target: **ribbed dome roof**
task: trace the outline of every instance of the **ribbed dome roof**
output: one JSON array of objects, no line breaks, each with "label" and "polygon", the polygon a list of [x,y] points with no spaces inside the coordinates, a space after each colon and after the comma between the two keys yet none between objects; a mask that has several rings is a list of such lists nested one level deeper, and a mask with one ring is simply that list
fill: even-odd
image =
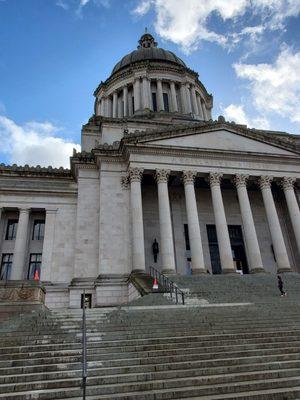
[{"label": "ribbed dome roof", "polygon": [[185,63],[178,57],[173,53],[164,49],[156,47],[157,45],[152,35],[146,32],[139,41],[140,45],[137,50],[135,50],[125,56],[117,63],[113,69],[112,74],[129,65],[136,62],[148,60],[151,61],[163,61],[168,62],[182,66],[186,67]]}]

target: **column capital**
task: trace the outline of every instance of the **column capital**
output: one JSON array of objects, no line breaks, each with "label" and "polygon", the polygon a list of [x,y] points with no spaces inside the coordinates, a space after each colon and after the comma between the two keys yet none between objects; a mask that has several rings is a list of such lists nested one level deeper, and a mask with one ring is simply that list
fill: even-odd
[{"label": "column capital", "polygon": [[241,174],[236,174],[233,180],[236,187],[237,188],[242,187],[246,187],[247,185],[247,180],[249,179],[249,175]]},{"label": "column capital", "polygon": [[215,172],[209,174],[209,183],[211,187],[215,186],[219,186],[222,178],[223,174]]},{"label": "column capital", "polygon": [[24,213],[27,214],[25,213],[29,214],[30,210],[30,208],[22,208],[24,207],[18,209],[19,211],[19,213]]},{"label": "column capital", "polygon": [[183,171],[183,175],[182,177],[184,184],[185,185],[190,184],[194,184],[194,183],[197,173],[196,171],[192,171],[188,170],[190,171]]},{"label": "column capital", "polygon": [[261,176],[258,181],[258,182],[260,189],[270,188],[271,187],[271,183],[273,179],[273,177],[272,176],[264,175],[266,176]]},{"label": "column capital", "polygon": [[142,168],[134,167],[130,167],[128,171],[129,176],[128,177],[131,183],[132,182],[141,182],[142,177],[143,175],[144,169]]},{"label": "column capital", "polygon": [[287,190],[293,190],[294,188],[294,184],[296,180],[296,178],[292,177],[283,177],[283,178],[280,183],[284,191]]},{"label": "column capital", "polygon": [[155,177],[158,184],[159,183],[163,183],[163,182],[167,183],[170,174],[170,170],[162,169],[158,169],[157,168]]}]

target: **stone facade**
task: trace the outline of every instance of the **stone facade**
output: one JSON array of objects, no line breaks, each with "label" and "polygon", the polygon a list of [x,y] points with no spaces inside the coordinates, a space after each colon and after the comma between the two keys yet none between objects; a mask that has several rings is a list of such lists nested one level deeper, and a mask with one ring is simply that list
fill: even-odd
[{"label": "stone facade", "polygon": [[[73,153],[70,170],[36,167],[0,166],[0,233],[1,279],[8,282],[32,280],[36,272],[46,289],[45,303],[49,308],[80,307],[83,290],[92,296],[92,307],[123,304],[139,296],[129,278],[132,271],[148,271],[150,266],[169,274],[237,273],[236,271],[247,273],[300,271],[300,224],[298,180],[300,176],[300,141],[296,135],[252,129],[226,121],[220,116],[216,122],[211,120],[212,99],[194,72],[165,52],[162,58],[147,59],[147,50],[145,58],[116,68],[106,82],[102,82],[95,92],[95,114],[82,129],[82,153]],[[155,238],[159,245],[158,260],[154,262],[152,247]],[[146,39],[142,37],[140,42],[141,48],[154,44],[148,34]]]}]

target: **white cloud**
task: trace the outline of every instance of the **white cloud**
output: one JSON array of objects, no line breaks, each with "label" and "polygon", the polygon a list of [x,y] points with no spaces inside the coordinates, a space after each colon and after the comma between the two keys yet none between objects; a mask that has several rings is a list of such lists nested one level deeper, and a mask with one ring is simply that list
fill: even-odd
[{"label": "white cloud", "polygon": [[9,158],[10,163],[15,163],[21,165],[25,164],[46,166],[51,165],[55,167],[61,167],[70,168],[69,161],[69,157],[71,156],[73,148],[80,151],[80,145],[65,140],[55,135],[62,129],[56,127],[49,122],[41,123],[33,121],[26,123],[22,126],[17,124],[12,120],[4,116],[0,116],[0,151]]},{"label": "white cloud", "polygon": [[68,10],[69,9],[69,5],[66,1],[62,0],[57,0],[56,3],[56,5],[64,9],[64,10]]},{"label": "white cloud", "polygon": [[286,46],[282,48],[280,53],[273,64],[233,64],[238,77],[249,81],[249,86],[253,103],[256,108],[259,112],[273,112],[283,117],[288,117],[293,122],[300,122],[300,52],[293,53],[292,49]]},{"label": "white cloud", "polygon": [[246,115],[246,113],[243,105],[239,105],[231,104],[227,107],[222,109],[222,111],[226,120],[233,121],[239,124],[246,125],[249,127],[252,127],[258,129],[269,129],[270,127],[269,121],[264,117],[263,116],[259,116],[252,118]]},{"label": "white cloud", "polygon": [[[153,7],[156,13],[155,28],[156,32],[164,39],[172,41],[181,46],[184,51],[189,52],[197,48],[202,40],[216,42],[220,44],[229,46],[240,41],[242,36],[248,35],[252,38],[262,34],[267,29],[278,29],[283,27],[284,20],[288,17],[297,16],[300,12],[300,0],[208,0],[204,1],[194,0],[139,0],[134,11],[137,15],[145,15]],[[230,27],[227,32],[221,34],[212,29],[209,23],[212,16],[217,16],[224,21],[231,21]],[[255,18],[257,25],[244,27],[245,23],[242,19],[246,12],[249,12],[250,16]],[[233,29],[238,26],[237,22],[242,23],[243,27],[238,31]]]}]

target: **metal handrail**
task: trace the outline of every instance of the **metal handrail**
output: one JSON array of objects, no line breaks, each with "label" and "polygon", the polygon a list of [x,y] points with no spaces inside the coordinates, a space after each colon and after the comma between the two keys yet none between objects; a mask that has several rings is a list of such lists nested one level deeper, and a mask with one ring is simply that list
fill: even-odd
[{"label": "metal handrail", "polygon": [[85,307],[86,309],[85,300],[85,291],[84,289],[83,296],[83,303],[82,324],[82,399],[85,400],[86,398],[86,393],[87,373],[87,351],[86,330],[86,318]]},{"label": "metal handrail", "polygon": [[175,303],[178,304],[180,298],[183,306],[185,303],[185,296],[184,292],[180,289],[178,287],[172,280],[162,273],[153,267],[151,265],[149,268],[150,272],[150,276],[154,279],[156,279],[158,283],[162,286],[165,292],[170,293],[171,299],[175,298]]}]

